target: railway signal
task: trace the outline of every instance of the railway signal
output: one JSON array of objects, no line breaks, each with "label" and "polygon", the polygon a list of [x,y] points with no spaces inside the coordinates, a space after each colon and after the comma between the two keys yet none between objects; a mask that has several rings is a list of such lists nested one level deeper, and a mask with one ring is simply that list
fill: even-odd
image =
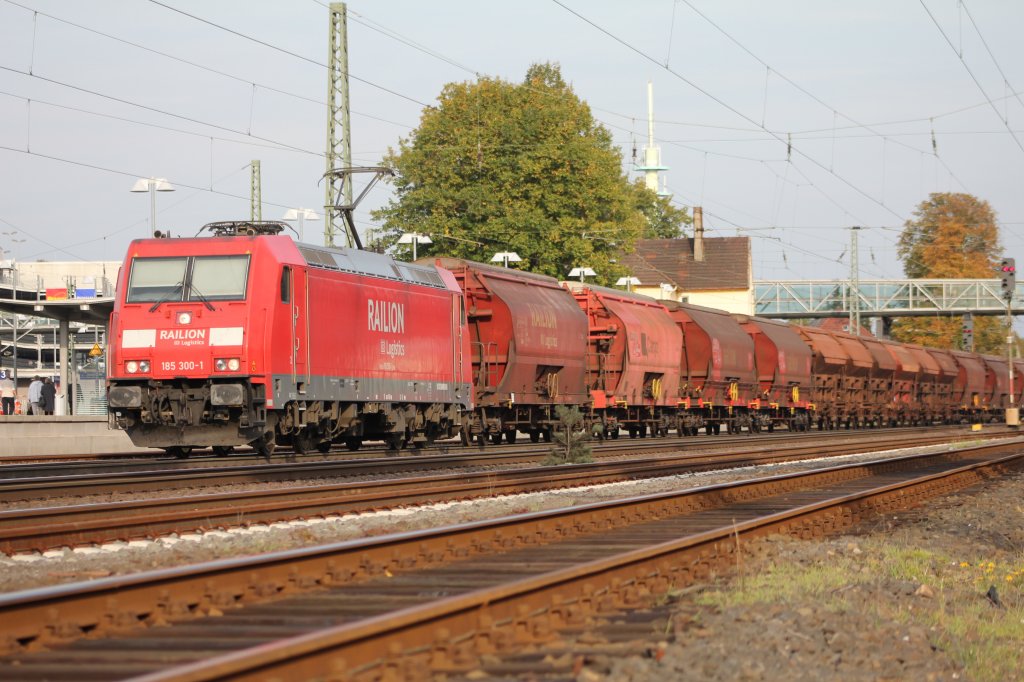
[{"label": "railway signal", "polygon": [[961,348],[966,351],[973,352],[974,346],[974,324],[973,317],[970,313],[963,315],[962,327]]},{"label": "railway signal", "polygon": [[1015,259],[1011,258],[1006,258],[1001,261],[1000,271],[1001,273],[1001,289],[1003,297],[1007,299],[1011,299],[1014,293],[1016,284],[1016,276]]}]

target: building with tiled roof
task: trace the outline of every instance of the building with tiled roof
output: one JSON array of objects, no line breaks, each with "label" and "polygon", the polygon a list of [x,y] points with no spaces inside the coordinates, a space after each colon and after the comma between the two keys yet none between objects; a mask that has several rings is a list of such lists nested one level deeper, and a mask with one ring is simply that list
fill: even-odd
[{"label": "building with tiled roof", "polygon": [[705,238],[701,227],[696,227],[694,238],[665,239],[645,239],[637,242],[635,252],[623,255],[620,261],[630,269],[632,276],[640,280],[640,284],[632,286],[635,292],[658,298],[677,300],[736,313],[753,314],[752,260],[749,237]]}]

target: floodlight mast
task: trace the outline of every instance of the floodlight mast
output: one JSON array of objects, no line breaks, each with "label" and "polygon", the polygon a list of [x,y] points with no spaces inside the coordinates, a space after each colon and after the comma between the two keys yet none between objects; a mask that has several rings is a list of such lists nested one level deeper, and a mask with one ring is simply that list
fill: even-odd
[{"label": "floodlight mast", "polygon": [[579,277],[580,282],[584,281],[585,277],[589,276],[593,277],[598,274],[590,267],[582,266],[572,268],[568,274],[569,277]]},{"label": "floodlight mast", "polygon": [[503,252],[505,251],[496,253],[491,259],[491,262],[499,263],[503,263],[503,267],[508,268],[510,262],[521,262],[522,258],[515,252]]}]

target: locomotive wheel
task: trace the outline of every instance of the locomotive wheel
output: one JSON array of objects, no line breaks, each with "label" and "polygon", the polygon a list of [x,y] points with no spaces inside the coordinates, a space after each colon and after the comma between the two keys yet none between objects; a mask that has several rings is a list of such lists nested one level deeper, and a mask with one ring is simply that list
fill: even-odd
[{"label": "locomotive wheel", "polygon": [[386,438],[385,442],[389,451],[398,451],[404,449],[405,445],[404,434],[389,434]]},{"label": "locomotive wheel", "polygon": [[515,444],[517,437],[517,432],[514,428],[512,430],[505,432],[505,439],[506,443],[511,444]]},{"label": "locomotive wheel", "polygon": [[346,448],[350,451],[355,451],[359,450],[362,444],[362,440],[358,438],[354,437],[350,437],[345,439],[345,444]]},{"label": "locomotive wheel", "polygon": [[193,448],[189,446],[175,446],[167,448],[166,449],[167,454],[178,459],[188,459]]},{"label": "locomotive wheel", "polygon": [[540,441],[541,435],[540,431],[534,430],[529,432],[530,441],[533,443],[537,443]]},{"label": "locomotive wheel", "polygon": [[330,440],[326,440],[317,444],[316,449],[321,453],[325,454],[331,451],[332,443]]},{"label": "locomotive wheel", "polygon": [[233,446],[212,446],[212,453],[216,456],[223,456],[231,454],[234,450]]}]

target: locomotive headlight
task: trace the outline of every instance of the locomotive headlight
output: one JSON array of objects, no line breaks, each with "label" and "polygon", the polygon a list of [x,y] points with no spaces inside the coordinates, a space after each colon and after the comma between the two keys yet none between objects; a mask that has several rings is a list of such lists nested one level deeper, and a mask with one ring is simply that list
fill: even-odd
[{"label": "locomotive headlight", "polygon": [[240,367],[240,360],[237,358],[219,358],[215,360],[215,369],[218,371],[238,371]]},{"label": "locomotive headlight", "polygon": [[139,371],[142,373],[149,373],[150,369],[150,362],[146,360],[139,361]]},{"label": "locomotive headlight", "polygon": [[178,324],[185,325],[192,323],[192,314],[186,311],[184,312],[179,312],[177,316],[177,320]]},{"label": "locomotive headlight", "polygon": [[134,361],[128,361],[125,366],[126,372],[130,374],[134,374],[138,372],[139,366],[138,362]]}]

